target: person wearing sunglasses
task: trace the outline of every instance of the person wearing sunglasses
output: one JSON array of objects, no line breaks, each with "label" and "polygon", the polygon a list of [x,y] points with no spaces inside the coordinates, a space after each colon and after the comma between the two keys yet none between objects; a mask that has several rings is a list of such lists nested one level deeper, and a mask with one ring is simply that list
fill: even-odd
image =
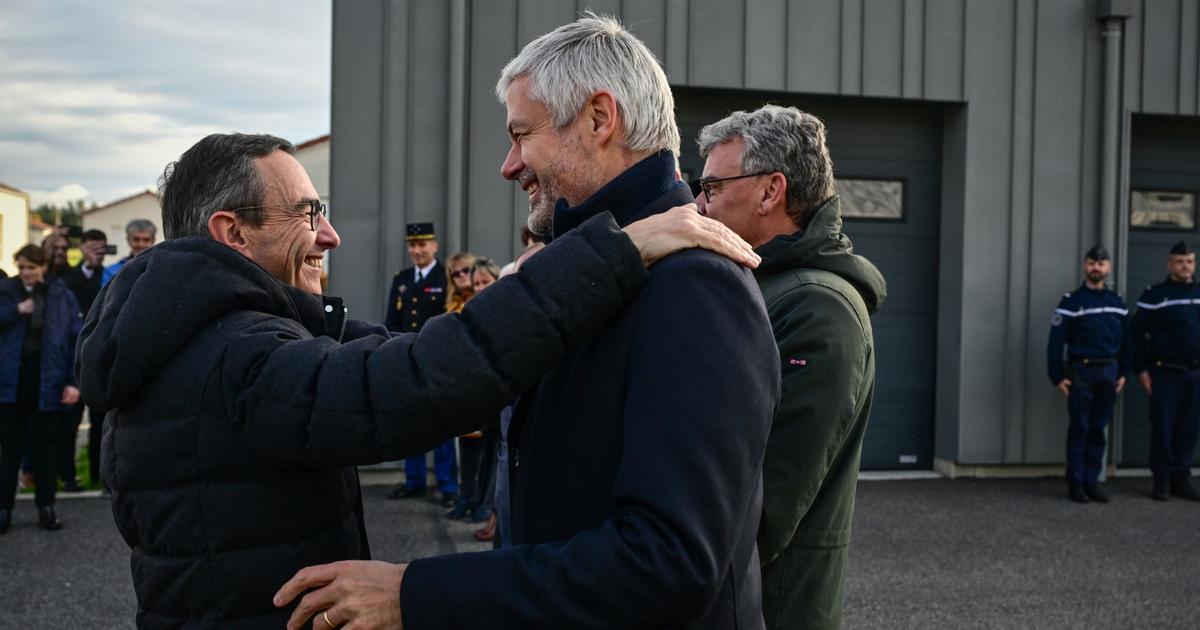
[{"label": "person wearing sunglasses", "polygon": [[355,466],[411,457],[494,420],[502,408],[619,313],[647,281],[646,266],[679,249],[701,243],[748,265],[756,259],[749,247],[716,223],[685,207],[620,229],[610,216],[599,217],[557,241],[522,270],[520,281],[500,283],[467,305],[463,313],[434,317],[417,333],[393,333],[382,326],[348,319],[341,299],[320,294],[324,254],[342,243],[291,143],[271,135],[214,134],[200,140],[165,169],[159,185],[165,241],[132,258],[101,293],[87,317],[78,344],[76,371],[86,404],[108,412],[101,458],[117,528],[130,549],[139,628],[283,628],[291,610],[272,604],[277,588],[305,565],[370,557]]}]

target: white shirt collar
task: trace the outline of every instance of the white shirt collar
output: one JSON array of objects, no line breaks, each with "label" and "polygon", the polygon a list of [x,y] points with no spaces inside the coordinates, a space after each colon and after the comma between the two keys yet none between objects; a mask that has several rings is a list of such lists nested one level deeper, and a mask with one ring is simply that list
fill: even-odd
[{"label": "white shirt collar", "polygon": [[424,277],[428,277],[429,273],[437,264],[437,260],[435,258],[431,263],[424,267],[416,268],[414,278],[418,281]]}]

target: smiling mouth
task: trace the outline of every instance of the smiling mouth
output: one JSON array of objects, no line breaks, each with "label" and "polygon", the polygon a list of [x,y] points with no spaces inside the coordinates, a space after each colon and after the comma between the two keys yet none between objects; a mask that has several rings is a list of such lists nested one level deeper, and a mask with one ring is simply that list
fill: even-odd
[{"label": "smiling mouth", "polygon": [[323,257],[305,257],[304,263],[306,266],[313,267],[319,270],[323,268]]}]

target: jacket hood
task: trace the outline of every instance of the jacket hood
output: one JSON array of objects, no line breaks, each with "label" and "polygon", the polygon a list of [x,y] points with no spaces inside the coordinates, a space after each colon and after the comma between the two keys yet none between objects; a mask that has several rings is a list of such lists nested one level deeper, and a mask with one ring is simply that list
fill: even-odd
[{"label": "jacket hood", "polygon": [[256,263],[220,243],[204,237],[186,237],[162,242],[129,261],[98,296],[81,331],[75,368],[86,404],[102,409],[112,409],[135,394],[205,327],[232,311],[256,311],[295,320],[315,335],[323,334],[326,326],[322,299],[278,281]]},{"label": "jacket hood", "polygon": [[793,234],[778,236],[755,250],[764,259],[755,271],[756,276],[766,276],[796,267],[819,269],[834,273],[851,283],[862,297],[869,313],[874,314],[885,302],[887,290],[886,281],[878,268],[863,256],[853,254],[853,247],[849,238],[843,233],[839,198],[835,195],[817,208],[807,229]]}]

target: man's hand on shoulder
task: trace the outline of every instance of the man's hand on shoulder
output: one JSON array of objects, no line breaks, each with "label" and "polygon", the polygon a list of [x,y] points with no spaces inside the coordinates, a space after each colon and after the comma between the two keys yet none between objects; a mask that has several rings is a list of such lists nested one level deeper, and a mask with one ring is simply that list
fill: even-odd
[{"label": "man's hand on shoulder", "polygon": [[687,204],[630,224],[623,229],[639,250],[644,263],[649,266],[664,257],[684,249],[699,247],[716,252],[750,268],[756,268],[761,260],[750,245],[723,224],[698,214],[695,204]]},{"label": "man's hand on shoulder", "polygon": [[400,589],[407,565],[398,565],[376,561],[343,561],[304,568],[285,584],[274,597],[273,602],[276,607],[284,607],[306,590],[313,589],[303,597],[288,621],[287,630],[296,630],[306,627],[309,620],[313,619],[313,628],[321,630],[337,627],[359,630],[403,630],[400,602]]}]

